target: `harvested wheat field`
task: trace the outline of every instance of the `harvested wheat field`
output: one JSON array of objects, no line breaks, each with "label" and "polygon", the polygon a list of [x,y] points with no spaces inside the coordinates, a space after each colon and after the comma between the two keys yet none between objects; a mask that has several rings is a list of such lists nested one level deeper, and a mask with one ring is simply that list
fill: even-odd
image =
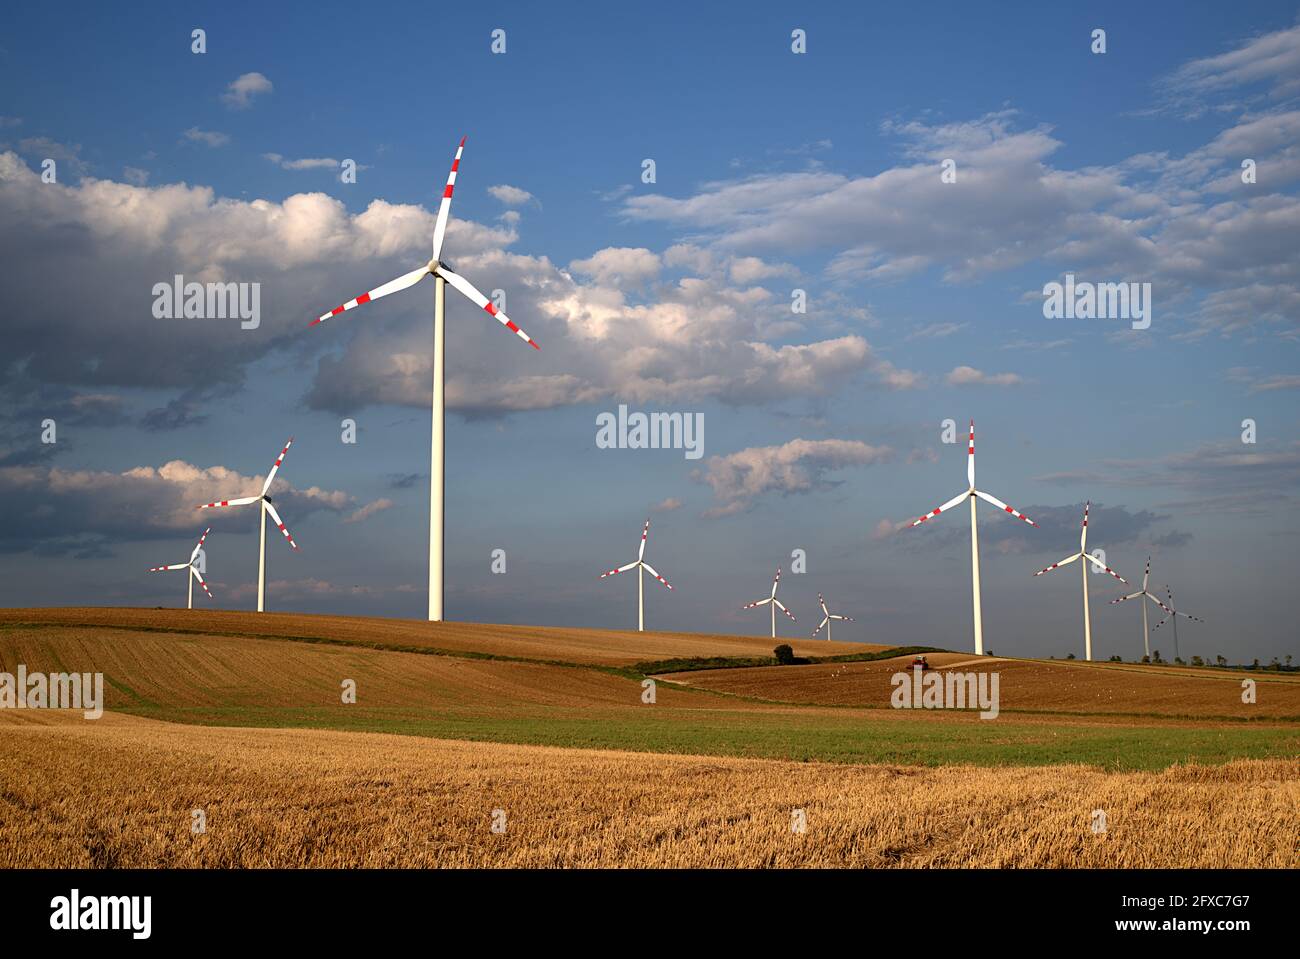
[{"label": "harvested wheat field", "polygon": [[[683,657],[737,657],[770,656],[776,643],[768,637],[603,630],[346,617],[282,613],[129,608],[0,608],[0,628],[12,623],[204,632],[213,635],[299,639],[366,646],[438,650],[496,656],[617,666]],[[781,638],[801,656],[831,656],[882,650],[884,646]]]},{"label": "harvested wheat field", "polygon": [[[1049,712],[1082,714],[1283,720],[1300,720],[1300,682],[1286,674],[1205,669],[1166,669],[1103,663],[975,658],[968,654],[940,653],[926,655],[934,671],[998,672],[1002,710],[1008,712]],[[700,688],[775,701],[824,705],[889,707],[893,674],[910,669],[911,656],[867,662],[827,663],[796,666],[705,670],[664,675],[664,679]],[[1246,677],[1256,681],[1256,703],[1242,703],[1242,681]]]},{"label": "harvested wheat field", "polygon": [[[868,767],[544,748],[330,732],[199,728],[117,718],[96,727],[51,718],[39,725],[9,726],[0,765],[0,867],[807,867],[1294,867],[1300,833],[1300,760],[1242,761],[1216,767],[1177,766],[1158,773],[1112,773],[1076,766],[1022,769]],[[1106,811],[1107,831],[1099,838],[1090,829],[1095,809]],[[206,834],[190,833],[195,808],[206,813]],[[505,812],[505,833],[491,832],[494,809]],[[792,816],[802,809],[807,832],[792,832]]]}]

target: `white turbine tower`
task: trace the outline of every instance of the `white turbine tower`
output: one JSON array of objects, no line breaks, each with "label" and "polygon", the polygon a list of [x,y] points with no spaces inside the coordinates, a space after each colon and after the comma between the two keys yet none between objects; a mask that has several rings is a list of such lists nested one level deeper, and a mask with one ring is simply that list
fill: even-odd
[{"label": "white turbine tower", "polygon": [[[1035,573],[1034,576],[1040,576],[1047,572],[1080,559],[1085,559],[1123,583],[1128,584],[1124,578],[1086,551],[1086,543],[1090,505],[1090,501],[1086,504],[1081,529],[1080,548],[1079,552],[1057,562]],[[1088,579],[1088,563],[1081,563],[1083,595],[1083,611],[1086,660],[1091,661],[1092,657]]]},{"label": "white turbine tower", "polygon": [[647,518],[640,543],[637,560],[624,566],[614,569],[602,574],[597,578],[605,578],[637,568],[638,585],[638,631],[644,631],[644,582],[643,575],[647,572],[669,589],[674,589],[654,568],[644,561],[644,556],[650,523]]},{"label": "white turbine tower", "polygon": [[779,566],[772,585],[771,595],[767,598],[742,606],[743,610],[754,608],[764,605],[771,605],[771,638],[777,638],[775,612],[778,608],[793,621],[798,622],[793,614],[775,597],[781,575],[781,570]]},{"label": "white turbine tower", "polygon": [[812,634],[814,639],[824,626],[827,631],[827,641],[831,641],[832,637],[831,626],[831,621],[836,620],[850,622],[854,622],[852,617],[836,614],[831,614],[828,610],[822,594],[818,593],[818,600],[824,615],[824,619]]},{"label": "white turbine tower", "polygon": [[169,571],[187,569],[193,575],[187,576],[188,590],[187,609],[192,609],[194,580],[197,580],[204,591],[211,599],[212,595],[207,585],[195,564],[200,554],[202,547],[211,528],[205,529],[186,563],[150,568],[148,572]]},{"label": "white turbine tower", "polygon": [[240,506],[260,503],[260,532],[257,612],[264,612],[265,582],[265,557],[266,519],[268,512],[273,521],[294,550],[299,550],[296,543],[275,509],[268,493],[276,474],[282,463],[293,441],[292,436],[279,455],[268,474],[259,495],[213,502],[197,507],[203,509]]},{"label": "white turbine tower", "polygon": [[1030,519],[997,498],[975,488],[975,459],[974,426],[972,418],[970,425],[967,474],[969,486],[967,490],[913,522],[913,528],[968,499],[970,504],[972,586],[972,599],[975,653],[983,656],[982,614],[977,524],[976,498],[982,499],[1003,511],[1033,526],[1037,525]]},{"label": "white turbine tower", "polygon": [[[1144,598],[1154,603],[1168,613],[1174,612],[1171,608],[1148,591],[1148,587],[1151,564],[1151,557],[1148,557],[1141,590],[1120,597],[1111,601],[1112,606],[1131,599]],[[1144,647],[1144,653],[1149,659],[1150,653],[1148,619],[1148,611],[1146,603],[1142,601],[1142,620]]]},{"label": "white turbine tower", "polygon": [[1179,658],[1179,652],[1177,636],[1177,616],[1182,616],[1192,621],[1204,623],[1204,620],[1186,613],[1172,609],[1173,600],[1171,587],[1166,584],[1166,589],[1169,600],[1169,604],[1166,608],[1169,613],[1153,628],[1158,629],[1167,621],[1172,619],[1175,651],[1175,659]]},{"label": "white turbine tower", "polygon": [[462,136],[441,201],[432,240],[432,256],[428,263],[341,305],[312,321],[313,325],[361,305],[410,287],[429,275],[435,276],[435,301],[433,343],[432,441],[430,495],[429,595],[428,616],[429,621],[442,621],[443,615],[445,412],[444,380],[445,370],[445,284],[449,283],[462,294],[537,350],[541,348],[532,339],[465,278],[454,272],[440,259],[453,191],[466,138]]}]

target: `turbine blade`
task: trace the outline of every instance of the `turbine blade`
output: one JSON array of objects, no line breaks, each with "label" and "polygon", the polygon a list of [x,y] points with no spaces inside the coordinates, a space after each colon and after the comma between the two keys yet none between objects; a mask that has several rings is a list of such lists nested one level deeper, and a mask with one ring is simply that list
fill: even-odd
[{"label": "turbine blade", "polygon": [[927,513],[912,523],[912,528],[949,509],[963,501],[970,495],[969,490],[960,494],[949,501]]},{"label": "turbine blade", "polygon": [[421,280],[430,271],[426,265],[416,269],[355,298],[316,318],[308,325],[316,325],[334,316],[390,294],[408,288]]},{"label": "turbine blade", "polygon": [[814,639],[822,629],[822,628],[826,626],[829,621],[829,617],[825,617],[822,621],[816,628],[812,635]]},{"label": "turbine blade", "polygon": [[1034,576],[1040,576],[1048,572],[1073,562],[1080,558],[1080,554],[1075,554],[1035,573]]},{"label": "turbine blade", "polygon": [[779,566],[774,579],[771,594],[771,598],[775,598],[782,570]]},{"label": "turbine blade", "polygon": [[197,556],[211,530],[211,527],[207,527],[203,532],[198,542],[191,553],[190,560],[191,564]]},{"label": "turbine blade", "polygon": [[974,489],[975,483],[975,439],[973,419],[970,422],[970,427],[968,449],[968,479],[970,487]]},{"label": "turbine blade", "polygon": [[188,568],[190,564],[187,563],[183,564],[178,564],[156,567],[148,569],[149,572],[164,571],[170,571]]},{"label": "turbine blade", "polygon": [[648,531],[650,524],[650,520],[647,518],[643,532],[639,548],[638,561],[642,559],[644,555],[648,535]]},{"label": "turbine blade", "polygon": [[1093,564],[1126,585],[1128,585],[1128,581],[1108,566],[1103,563],[1094,556],[1085,552],[1084,556]]},{"label": "turbine blade", "polygon": [[212,594],[206,583],[198,570],[191,566],[189,567],[191,572],[209,598],[213,598]]},{"label": "turbine blade", "polygon": [[1142,590],[1145,592],[1148,588],[1148,582],[1151,564],[1151,557],[1149,556],[1147,561],[1143,579]]},{"label": "turbine blade", "polygon": [[259,502],[262,498],[259,496],[253,496],[234,499],[218,501],[202,505],[196,508],[202,509],[241,506]]},{"label": "turbine blade", "polygon": [[832,615],[831,618],[833,619],[837,619],[848,622],[853,622],[855,621],[852,617],[843,615]]},{"label": "turbine blade", "polygon": [[458,173],[458,169],[466,140],[463,136],[458,146],[440,204],[435,227],[432,250],[433,260],[438,262],[443,244],[455,183]]},{"label": "turbine blade", "polygon": [[1142,591],[1138,591],[1118,598],[1110,601],[1112,605],[1136,598],[1140,596],[1147,595]]},{"label": "turbine blade", "polygon": [[1153,595],[1144,591],[1141,595],[1147,596],[1146,597],[1156,603],[1159,607],[1167,612],[1172,614],[1174,610],[1163,602]]},{"label": "turbine blade", "polygon": [[267,476],[262,489],[262,495],[265,496],[293,441],[291,436],[288,441],[277,458]]},{"label": "turbine blade", "polygon": [[283,534],[293,549],[298,551],[298,546],[270,501],[264,501],[265,507],[278,528]]},{"label": "turbine blade", "polygon": [[772,600],[778,608],[782,611],[793,621],[797,622],[797,620],[791,612],[778,600]]},{"label": "turbine blade", "polygon": [[824,615],[829,615],[824,599],[823,594],[819,593],[818,596],[818,601],[820,606],[823,611]]},{"label": "turbine blade", "polygon": [[1085,510],[1081,527],[1080,552],[1086,552],[1086,541],[1088,522],[1090,507],[1090,500],[1085,505]]},{"label": "turbine blade", "polygon": [[444,265],[439,264],[436,269],[437,273],[443,277],[461,293],[488,313],[534,348],[540,350],[539,345],[502,312],[498,311],[494,304],[465,278],[453,272]]},{"label": "turbine blade", "polygon": [[975,495],[996,507],[1011,515],[1024,521],[1032,526],[1038,526],[1031,519],[995,497],[982,491],[976,490]]},{"label": "turbine blade", "polygon": [[770,598],[765,599],[753,602],[742,607],[742,610],[745,610],[758,607],[772,602],[774,601]]},{"label": "turbine blade", "polygon": [[625,572],[637,566],[639,562],[633,562],[626,565],[609,571],[600,575],[598,578],[604,578],[624,572]]},{"label": "turbine blade", "polygon": [[671,590],[674,588],[670,584],[647,563],[640,564],[656,579],[669,589]]}]

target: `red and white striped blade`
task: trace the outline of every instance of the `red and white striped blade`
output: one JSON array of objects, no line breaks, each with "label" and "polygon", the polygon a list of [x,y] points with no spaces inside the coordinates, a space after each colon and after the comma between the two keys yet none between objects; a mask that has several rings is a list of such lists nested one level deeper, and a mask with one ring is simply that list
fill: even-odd
[{"label": "red and white striped blade", "polygon": [[1110,601],[1111,606],[1117,604],[1146,595],[1143,591],[1140,591],[1122,596]]},{"label": "red and white striped blade", "polygon": [[993,496],[982,491],[976,490],[975,495],[994,506],[1015,517],[1024,521],[1030,525],[1036,527],[1036,523],[1015,509]]},{"label": "red and white striped blade", "polygon": [[970,427],[968,445],[968,481],[971,488],[975,487],[975,450],[974,429],[973,418],[970,422]]},{"label": "red and white striped blade", "polygon": [[241,506],[259,502],[262,498],[259,496],[254,496],[213,502],[199,506],[200,509]]},{"label": "red and white striped blade", "polygon": [[460,292],[534,348],[540,350],[539,345],[501,311],[497,310],[494,304],[466,279],[450,270],[445,265],[439,264],[436,269],[437,273]]},{"label": "red and white striped blade", "polygon": [[768,598],[750,603],[742,607],[742,610],[752,609],[773,602],[773,598]]},{"label": "red and white striped blade", "polygon": [[648,535],[648,531],[650,524],[650,520],[647,518],[643,531],[638,554],[638,562],[643,558],[646,546]]},{"label": "red and white striped blade", "polygon": [[773,599],[773,601],[777,607],[783,612],[793,621],[797,622],[797,620],[793,614],[778,600]]},{"label": "red and white striped blade", "polygon": [[190,562],[192,563],[197,556],[211,530],[211,527],[204,530],[199,540],[191,553]]},{"label": "red and white striped blade", "polygon": [[209,598],[213,598],[212,594],[202,576],[198,571],[198,570],[191,566],[190,570],[193,575]]},{"label": "red and white striped blade", "polygon": [[1074,554],[1035,573],[1034,576],[1040,576],[1045,573],[1071,563],[1079,559],[1081,554]]},{"label": "red and white striped blade", "polygon": [[1172,608],[1161,601],[1155,596],[1144,591],[1142,594],[1157,604],[1162,609],[1169,613],[1175,612]]},{"label": "red and white striped blade", "polygon": [[637,566],[638,562],[633,562],[619,568],[614,569],[600,575],[598,578],[604,578],[624,572],[625,572]]},{"label": "red and white striped blade", "polygon": [[274,463],[265,480],[262,492],[263,497],[268,491],[275,476],[283,461],[293,441],[291,436]]},{"label": "red and white striped blade", "polygon": [[1202,619],[1194,616],[1181,611],[1170,611],[1173,612],[1177,615],[1180,615],[1190,620],[1202,623],[1206,622]]},{"label": "red and white striped blade", "polygon": [[852,617],[841,615],[836,614],[832,614],[830,618],[844,621],[849,622],[853,622],[855,621]]},{"label": "red and white striped blade", "polygon": [[299,548],[285,525],[270,501],[265,501],[265,507],[279,530],[282,532],[291,547],[295,550]]},{"label": "red and white striped blade", "polygon": [[912,523],[912,527],[915,527],[964,501],[971,494],[967,491],[960,494],[949,501],[927,513]]},{"label": "red and white striped blade", "polygon": [[1081,527],[1080,549],[1081,553],[1086,551],[1086,541],[1090,507],[1090,500],[1085,505],[1085,510]]},{"label": "red and white striped blade", "polygon": [[830,617],[828,616],[817,626],[812,635],[814,639],[822,629],[822,628],[826,626],[829,621]]},{"label": "red and white striped blade", "polygon": [[355,298],[316,318],[308,325],[316,325],[332,317],[388,295],[405,289],[420,281],[424,276],[430,274],[427,265],[416,269]]},{"label": "red and white striped blade", "polygon": [[1104,563],[1091,554],[1084,554],[1089,561],[1095,566],[1103,570],[1121,582],[1128,585],[1128,581]]},{"label": "red and white striped blade", "polygon": [[449,212],[460,162],[467,137],[463,136],[458,146],[440,204],[433,237],[432,254],[434,262],[439,260],[449,216]]},{"label": "red and white striped blade", "polygon": [[1148,583],[1151,564],[1151,558],[1149,555],[1146,565],[1142,587],[1143,591],[1148,590]]},{"label": "red and white striped blade", "polygon": [[647,563],[642,562],[642,566],[656,579],[669,589],[671,590],[674,588],[670,584]]},{"label": "red and white striped blade", "polygon": [[183,564],[178,564],[156,567],[148,569],[149,572],[164,571],[169,571],[183,569],[189,567],[188,563]]}]

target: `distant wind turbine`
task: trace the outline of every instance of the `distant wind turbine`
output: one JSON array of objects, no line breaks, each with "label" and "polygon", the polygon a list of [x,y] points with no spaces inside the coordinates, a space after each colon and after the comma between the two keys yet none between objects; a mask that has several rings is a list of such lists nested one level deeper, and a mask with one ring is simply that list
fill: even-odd
[{"label": "distant wind turbine", "polygon": [[432,239],[432,256],[428,263],[355,298],[316,318],[310,325],[317,325],[334,316],[385,296],[411,287],[428,275],[435,276],[435,306],[433,343],[432,441],[430,495],[429,591],[428,621],[442,621],[443,615],[445,433],[445,284],[449,283],[459,292],[535,349],[541,348],[468,280],[456,273],[440,259],[455,184],[466,138],[461,138],[441,201]]},{"label": "distant wind turbine", "polygon": [[624,566],[614,569],[602,574],[599,578],[605,578],[637,568],[638,592],[638,631],[644,631],[644,573],[648,573],[670,590],[674,589],[654,568],[644,561],[644,556],[650,523],[647,518],[640,543],[637,560]]},{"label": "distant wind turbine", "polygon": [[831,614],[828,610],[822,594],[818,593],[818,601],[825,617],[813,634],[814,639],[824,626],[827,632],[827,641],[831,641],[832,637],[831,628],[831,621],[836,620],[848,622],[854,622],[852,617],[836,614]]},{"label": "distant wind turbine", "polygon": [[969,488],[962,493],[913,522],[913,528],[968,499],[970,503],[972,588],[972,600],[975,650],[977,655],[983,655],[982,614],[976,507],[976,497],[982,499],[1003,511],[1033,526],[1038,525],[1010,506],[993,496],[975,488],[975,452],[974,425],[972,418],[970,425],[967,469]]},{"label": "distant wind turbine", "polygon": [[[1125,584],[1127,580],[1085,550],[1090,506],[1090,501],[1086,504],[1081,529],[1080,548],[1079,552],[1057,562],[1035,573],[1034,576],[1038,576],[1083,558]],[[1084,562],[1081,566],[1083,594],[1083,611],[1086,660],[1092,661],[1092,652],[1090,620],[1089,590],[1087,577],[1088,571],[1088,564]]]},{"label": "distant wind turbine", "polygon": [[192,575],[186,577],[188,585],[187,609],[192,609],[194,580],[197,580],[203,590],[211,599],[212,595],[207,585],[195,564],[211,527],[204,530],[198,542],[194,548],[187,563],[150,568],[148,572],[169,571],[188,569]]},{"label": "distant wind turbine", "polygon": [[1190,620],[1203,623],[1204,620],[1186,613],[1172,609],[1173,602],[1171,586],[1166,585],[1166,589],[1169,600],[1169,604],[1166,608],[1170,612],[1153,628],[1158,629],[1167,621],[1172,619],[1175,650],[1175,659],[1179,658],[1179,653],[1177,635],[1177,616],[1182,616]]},{"label": "distant wind turbine", "polygon": [[299,548],[274,507],[268,492],[277,473],[293,441],[292,436],[279,455],[268,474],[259,495],[212,502],[197,508],[204,509],[242,506],[256,503],[260,503],[260,533],[257,612],[264,612],[265,586],[265,558],[266,518],[268,513],[289,544],[296,552]]},{"label": "distant wind turbine", "polygon": [[[1111,601],[1112,606],[1132,599],[1141,598],[1149,600],[1168,613],[1174,612],[1171,608],[1148,591],[1148,586],[1151,563],[1151,558],[1149,555],[1140,590],[1120,597]],[[1148,619],[1148,611],[1146,603],[1141,602],[1144,649],[1144,655],[1149,658],[1150,654]]]},{"label": "distant wind turbine", "polygon": [[741,609],[745,610],[765,605],[771,605],[771,638],[777,638],[775,612],[778,608],[793,621],[798,622],[793,614],[775,597],[781,575],[781,570],[779,566],[772,585],[771,593],[769,597],[746,605]]}]

